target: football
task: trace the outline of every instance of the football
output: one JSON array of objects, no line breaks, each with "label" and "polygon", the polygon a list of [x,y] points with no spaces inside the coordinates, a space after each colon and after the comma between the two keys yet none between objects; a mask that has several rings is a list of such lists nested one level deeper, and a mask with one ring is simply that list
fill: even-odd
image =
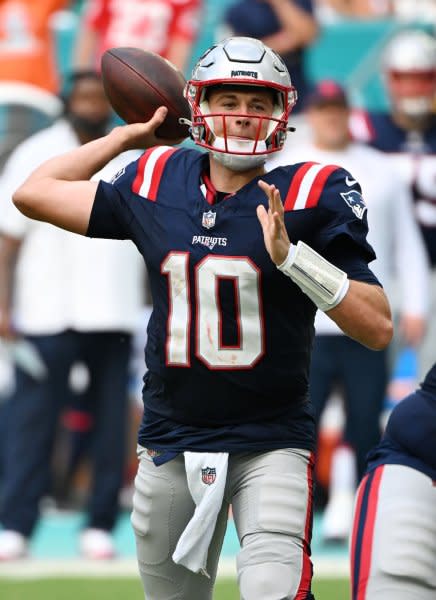
[{"label": "football", "polygon": [[101,70],[104,89],[110,103],[117,114],[127,123],[145,122],[150,119],[157,108],[164,105],[169,109],[165,120],[156,131],[156,136],[171,140],[176,140],[189,137],[189,126],[179,123],[180,116],[190,120],[190,111],[188,103],[182,94],[186,82],[182,73],[168,61],[153,52],[137,48],[120,47],[107,50],[103,55],[101,61]]}]

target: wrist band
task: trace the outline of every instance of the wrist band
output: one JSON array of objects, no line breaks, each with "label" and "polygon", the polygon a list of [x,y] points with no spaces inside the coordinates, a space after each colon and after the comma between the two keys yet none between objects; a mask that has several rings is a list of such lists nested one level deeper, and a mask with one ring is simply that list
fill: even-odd
[{"label": "wrist band", "polygon": [[277,266],[279,270],[292,279],[308,297],[312,300],[319,310],[326,311],[331,309],[338,305],[347,293],[349,286],[349,281],[346,273],[329,262],[309,246],[300,240],[297,245],[291,244],[288,254],[284,262]]}]

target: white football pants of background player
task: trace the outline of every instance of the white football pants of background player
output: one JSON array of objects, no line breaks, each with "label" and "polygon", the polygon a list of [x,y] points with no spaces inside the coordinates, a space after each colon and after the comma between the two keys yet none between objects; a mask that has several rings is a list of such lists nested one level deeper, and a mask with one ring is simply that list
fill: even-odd
[{"label": "white football pants of background player", "polygon": [[351,541],[352,600],[436,600],[436,483],[429,477],[421,472],[407,466],[392,464],[387,464],[378,467],[363,479],[357,491],[353,531]]}]

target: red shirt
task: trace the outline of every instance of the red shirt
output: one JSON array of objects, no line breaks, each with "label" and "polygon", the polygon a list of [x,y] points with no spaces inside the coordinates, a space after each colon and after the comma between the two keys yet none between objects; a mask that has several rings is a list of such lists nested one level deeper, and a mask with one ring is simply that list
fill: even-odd
[{"label": "red shirt", "polygon": [[90,28],[99,33],[100,43],[97,54],[98,58],[109,48],[122,46],[143,48],[154,52],[166,57],[170,41],[175,37],[184,38],[188,41],[193,41],[197,33],[202,0],[89,0],[86,8],[85,21]]}]

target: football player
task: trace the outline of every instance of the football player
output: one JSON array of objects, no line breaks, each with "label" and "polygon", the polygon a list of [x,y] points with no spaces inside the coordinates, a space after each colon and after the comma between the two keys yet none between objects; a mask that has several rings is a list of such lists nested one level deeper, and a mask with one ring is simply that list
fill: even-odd
[{"label": "football player", "polygon": [[433,600],[436,596],[436,481],[436,362],[426,376],[420,388],[396,405],[390,416],[384,435],[380,443],[368,456],[368,470],[357,491],[351,549],[352,600]]},{"label": "football player", "polygon": [[[139,433],[139,465],[132,517],[139,567],[147,599],[211,599],[230,503],[241,547],[237,560],[239,587],[243,600],[312,599],[311,531],[314,418],[308,395],[308,373],[316,309],[325,311],[346,333],[373,349],[384,349],[393,335],[390,308],[381,286],[367,265],[375,256],[366,240],[367,222],[360,186],[343,168],[306,162],[265,172],[266,155],[280,150],[287,135],[288,117],[297,96],[282,58],[254,38],[237,37],[216,44],[200,58],[184,91],[191,107],[193,141],[202,149],[166,146],[153,133],[165,118],[166,108],[161,106],[147,123],[125,125],[95,142],[43,164],[15,193],[14,202],[25,214],[90,237],[131,239],[143,256],[149,271],[153,302],[146,349],[147,374],[144,381],[144,417]],[[89,176],[120,151],[139,147],[149,149],[110,184],[88,182]]]},{"label": "football player", "polygon": [[[434,183],[436,175],[436,42],[435,36],[420,29],[408,28],[396,34],[389,42],[382,53],[381,62],[382,73],[390,104],[389,110],[369,113],[358,113],[350,120],[354,137],[370,144],[388,154],[399,178],[405,181],[410,187],[413,196],[415,212],[425,243],[432,270],[432,288],[427,332],[419,351],[419,361],[420,379],[424,376],[433,362],[436,339],[436,190]],[[409,317],[407,325],[409,333],[414,330],[419,337],[422,333],[422,320],[418,317],[414,320]],[[406,332],[400,328],[400,334]]]}]

